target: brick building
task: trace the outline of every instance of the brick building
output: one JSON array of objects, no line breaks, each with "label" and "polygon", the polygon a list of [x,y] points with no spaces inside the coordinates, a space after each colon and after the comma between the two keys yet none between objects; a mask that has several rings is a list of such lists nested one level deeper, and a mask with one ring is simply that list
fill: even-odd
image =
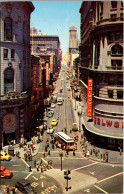
[{"label": "brick building", "polygon": [[31,46],[31,53],[34,55],[42,56],[45,55],[49,55],[50,57],[50,70],[51,74],[55,73],[55,72],[59,71],[59,70],[61,63],[61,51],[59,37],[57,36],[55,36],[43,34],[39,32],[37,32],[36,28],[35,30],[31,28],[30,40]]}]

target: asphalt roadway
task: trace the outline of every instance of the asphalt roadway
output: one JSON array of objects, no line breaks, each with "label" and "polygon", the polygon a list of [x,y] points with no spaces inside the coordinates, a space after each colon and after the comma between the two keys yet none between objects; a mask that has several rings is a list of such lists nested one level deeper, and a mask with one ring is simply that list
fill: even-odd
[{"label": "asphalt roadway", "polygon": [[[15,152],[20,151],[21,160],[15,157],[9,162],[2,162],[2,164],[5,164],[8,169],[12,169],[14,173],[14,177],[10,180],[5,180],[1,179],[2,184],[15,183],[19,179],[23,177],[31,182],[31,185],[37,189],[38,193],[46,194],[49,193],[75,193],[73,194],[90,192],[95,193],[109,193],[113,192],[113,188],[109,188],[116,186],[115,191],[116,193],[116,189],[121,194],[123,183],[116,177],[122,177],[123,181],[123,175],[122,168],[115,165],[121,164],[123,164],[123,156],[117,152],[109,151],[109,159],[108,164],[104,165],[104,161],[92,155],[89,156],[89,160],[83,156],[82,149],[80,145],[80,141],[78,141],[78,149],[76,152],[76,158],[70,152],[68,158],[63,158],[64,162],[63,163],[63,171],[60,170],[60,158],[58,158],[59,150],[54,149],[53,151],[50,146],[51,151],[51,155],[46,157],[43,162],[46,163],[49,159],[54,160],[53,167],[54,169],[47,170],[42,173],[36,170],[33,166],[33,161],[29,161],[25,162],[24,157],[24,149],[19,147],[18,145],[15,145]],[[56,90],[58,91],[61,85],[64,91],[61,95],[64,99],[64,104],[60,107],[56,107],[54,116],[56,119],[59,115],[59,122],[57,127],[54,128],[58,131],[67,126],[67,132],[69,135],[69,129],[72,123],[76,121],[78,122],[78,115],[77,110],[74,110],[75,104],[75,99],[68,100],[67,98],[69,94],[71,97],[71,91],[66,92],[66,86],[65,81],[58,80]],[[35,149],[33,154],[33,159],[35,159],[39,162],[42,156],[42,152],[45,146],[45,140],[39,144],[35,144]],[[71,168],[71,174],[69,175],[72,179],[68,181],[68,185],[72,187],[67,192],[65,189],[67,181],[64,177],[64,171]],[[48,135],[45,131],[44,136],[44,140]],[[29,168],[30,164],[32,166],[32,170],[30,173]],[[52,118],[47,121],[49,126]],[[64,71],[61,76],[65,79]],[[88,144],[90,150],[91,145]],[[79,138],[81,133],[78,133]],[[73,132],[71,136],[75,135]],[[100,150],[105,152],[107,150]],[[109,181],[112,179],[113,183]],[[107,183],[106,186],[104,179]],[[29,141],[28,144],[32,144]],[[6,147],[2,149],[8,149]],[[77,162],[78,160],[83,162]],[[109,190],[106,192],[106,188]],[[103,163],[103,165],[99,163]],[[76,170],[72,170],[75,168]]]}]

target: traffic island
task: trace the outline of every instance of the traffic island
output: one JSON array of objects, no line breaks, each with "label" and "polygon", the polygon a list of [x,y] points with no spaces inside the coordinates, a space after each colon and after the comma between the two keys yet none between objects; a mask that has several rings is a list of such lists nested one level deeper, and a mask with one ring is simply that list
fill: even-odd
[{"label": "traffic island", "polygon": [[44,174],[50,176],[56,180],[60,185],[62,190],[63,190],[63,193],[79,193],[77,192],[82,191],[88,188],[93,185],[97,182],[97,178],[94,177],[86,174],[75,171],[74,170],[70,171],[69,177],[72,178],[68,180],[68,185],[69,189],[67,191],[67,180],[63,177],[65,177],[64,172],[68,170],[62,170],[62,171],[59,169],[51,169],[48,171],[44,172]]}]

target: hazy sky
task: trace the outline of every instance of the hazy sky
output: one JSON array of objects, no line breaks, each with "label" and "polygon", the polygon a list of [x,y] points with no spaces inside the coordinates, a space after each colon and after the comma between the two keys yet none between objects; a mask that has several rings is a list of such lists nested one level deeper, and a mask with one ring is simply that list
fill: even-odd
[{"label": "hazy sky", "polygon": [[81,6],[82,1],[32,1],[33,5],[34,5],[35,9],[31,15],[31,27],[35,27],[38,31],[41,30],[41,32],[46,34],[49,35],[55,35],[59,36],[61,47],[63,53],[66,52],[67,49],[69,45],[69,27],[73,26],[77,27],[77,31],[78,39],[80,39],[80,15],[79,10]]}]

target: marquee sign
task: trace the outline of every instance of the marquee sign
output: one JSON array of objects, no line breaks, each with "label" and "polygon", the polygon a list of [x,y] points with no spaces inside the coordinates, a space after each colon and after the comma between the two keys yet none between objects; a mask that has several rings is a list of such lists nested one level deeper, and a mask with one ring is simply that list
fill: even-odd
[{"label": "marquee sign", "polygon": [[87,97],[87,117],[92,117],[92,92],[93,84],[93,80],[92,79],[88,79],[88,84]]},{"label": "marquee sign", "polygon": [[37,87],[37,66],[35,64],[33,67],[33,81],[32,79],[33,83],[34,84],[32,84],[34,89],[35,88]]}]

